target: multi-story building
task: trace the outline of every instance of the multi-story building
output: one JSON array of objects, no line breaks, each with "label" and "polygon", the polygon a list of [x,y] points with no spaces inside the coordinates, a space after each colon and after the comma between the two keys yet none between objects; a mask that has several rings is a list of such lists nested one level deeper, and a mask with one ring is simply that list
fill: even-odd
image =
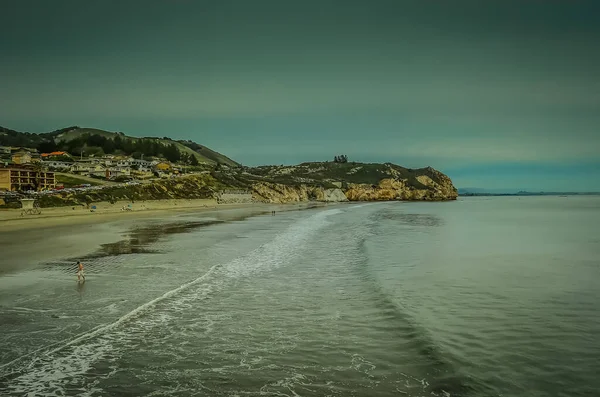
[{"label": "multi-story building", "polygon": [[28,168],[0,168],[0,190],[15,191],[42,190],[55,188],[56,184],[55,176],[53,172],[43,172]]}]

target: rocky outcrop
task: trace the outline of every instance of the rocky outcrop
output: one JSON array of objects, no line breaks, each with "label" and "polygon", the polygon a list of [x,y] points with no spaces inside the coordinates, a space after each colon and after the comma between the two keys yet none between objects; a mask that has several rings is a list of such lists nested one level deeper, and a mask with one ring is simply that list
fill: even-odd
[{"label": "rocky outcrop", "polygon": [[393,179],[389,178],[381,180],[377,185],[361,184],[350,184],[345,192],[347,198],[351,201],[386,201],[393,200],[426,201],[433,201],[456,200],[458,193],[448,178],[437,182],[427,175],[421,175],[416,177],[418,181],[424,188],[419,188],[408,184],[407,180]]},{"label": "rocky outcrop", "polygon": [[455,200],[458,195],[456,189],[451,185],[440,183],[427,176],[419,177],[419,182],[423,184],[424,188],[417,188],[407,184],[407,181],[388,178],[380,181],[377,185],[361,184],[349,184],[345,190],[334,188],[327,189],[320,187],[313,187],[305,185],[294,186],[272,183],[261,183],[253,186],[253,197],[255,201],[274,203],[283,203],[307,201],[337,202],[352,201],[391,201],[395,200],[418,201],[436,201]]},{"label": "rocky outcrop", "polygon": [[[356,201],[389,201],[396,200],[419,201],[437,201],[454,200],[459,196],[449,177],[430,167],[417,170],[411,170],[410,178],[404,177],[398,172],[389,172],[386,177],[379,180],[377,184],[359,183],[352,183],[344,184],[343,188],[326,188],[304,184],[260,182],[252,184],[253,196],[255,201],[274,203],[284,203],[306,201],[311,200],[329,202]],[[395,171],[392,167],[389,171]]]},{"label": "rocky outcrop", "polygon": [[255,201],[273,203],[284,203],[308,201],[336,202],[349,201],[341,189],[335,188],[327,188],[305,185],[289,185],[274,183],[261,182],[252,185],[253,197]]},{"label": "rocky outcrop", "polygon": [[344,193],[340,188],[331,188],[327,189],[319,188],[315,188],[314,193],[315,197],[317,201],[328,202],[342,202],[349,201],[347,197]]}]

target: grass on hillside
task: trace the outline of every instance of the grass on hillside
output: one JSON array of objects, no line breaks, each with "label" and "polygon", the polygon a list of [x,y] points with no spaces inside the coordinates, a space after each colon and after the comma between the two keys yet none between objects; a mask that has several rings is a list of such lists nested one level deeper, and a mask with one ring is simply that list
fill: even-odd
[{"label": "grass on hillside", "polygon": [[[167,140],[157,137],[146,137],[144,138],[125,135],[121,135],[122,138],[130,139],[134,141],[141,139],[153,139],[164,145],[176,144],[175,145],[181,153],[185,153],[189,155],[194,155],[198,161],[210,164],[214,164],[218,162],[232,166],[237,166],[237,163],[220,153],[214,151],[203,146],[199,153],[175,140]],[[83,134],[100,135],[106,138],[114,139],[119,133],[90,128],[80,128],[61,133],[56,139],[58,141],[69,141],[79,137]]]},{"label": "grass on hillside", "polygon": [[93,186],[101,185],[101,183],[91,181],[87,179],[81,179],[75,176],[69,176],[60,174],[56,174],[56,181],[57,185],[63,184],[65,188],[72,187],[78,185],[85,184],[89,184]]}]

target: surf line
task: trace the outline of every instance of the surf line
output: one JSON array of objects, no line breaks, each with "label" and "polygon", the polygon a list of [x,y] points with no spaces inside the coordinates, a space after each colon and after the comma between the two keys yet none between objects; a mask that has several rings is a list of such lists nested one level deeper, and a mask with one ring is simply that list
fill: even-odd
[{"label": "surf line", "polygon": [[206,273],[192,281],[182,285],[172,290],[168,291],[162,295],[148,302],[147,302],[127,313],[115,321],[92,331],[86,333],[57,348],[46,353],[47,355],[56,353],[68,347],[94,337],[118,326],[127,321],[134,318],[149,308],[162,301],[188,288],[205,280],[206,278],[211,276],[213,272],[222,266],[222,264],[216,264],[209,269]]},{"label": "surf line", "polygon": [[[214,273],[218,269],[223,265],[217,263],[201,276],[189,282],[169,291],[154,299],[141,305],[117,319],[117,320],[111,323],[93,328],[92,330],[85,333],[54,349],[45,352],[42,356],[47,356],[61,351],[71,346],[92,338],[118,326],[129,320],[134,318],[146,310],[158,303],[190,287],[203,281]],[[37,349],[0,366],[0,368],[6,367],[43,350],[60,344],[62,342],[57,342],[48,346]],[[34,364],[39,358],[33,360]]]}]

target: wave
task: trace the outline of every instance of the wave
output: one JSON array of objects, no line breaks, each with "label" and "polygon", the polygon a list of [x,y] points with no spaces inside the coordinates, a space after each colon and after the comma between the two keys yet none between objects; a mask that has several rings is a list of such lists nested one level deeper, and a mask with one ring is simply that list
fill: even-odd
[{"label": "wave", "polygon": [[[354,268],[358,275],[369,287],[371,297],[379,312],[386,331],[397,335],[396,340],[400,342],[404,349],[409,349],[424,361],[425,365],[423,372],[427,374],[429,381],[421,380],[425,390],[436,396],[461,396],[470,395],[474,390],[466,378],[460,376],[445,353],[438,347],[428,331],[419,325],[417,320],[407,313],[397,298],[388,293],[371,267],[372,256],[367,247],[367,243],[370,237],[380,235],[378,229],[387,221],[398,222],[413,221],[413,217],[405,217],[406,214],[396,213],[388,208],[383,208],[377,212],[371,213],[364,225],[368,230],[359,237],[355,255]],[[436,226],[435,223],[425,222],[429,226]],[[423,222],[417,222],[418,226],[424,226]]]},{"label": "wave", "polygon": [[[227,263],[216,264],[196,279],[172,289],[132,310],[111,323],[99,326],[69,341],[51,345],[20,357],[0,367],[0,391],[20,395],[29,393],[42,394],[59,394],[67,385],[83,387],[82,380],[74,379],[89,371],[94,363],[111,354],[117,354],[115,342],[129,339],[135,343],[135,330],[142,331],[166,320],[179,309],[207,296],[216,289],[223,288],[228,280],[246,277],[261,271],[267,271],[285,264],[307,247],[307,241],[314,236],[315,232],[329,223],[327,217],[344,212],[338,209],[320,211],[309,217],[293,224],[272,240],[262,245],[245,255]],[[160,310],[156,307],[163,302],[169,305],[165,310]]]}]

